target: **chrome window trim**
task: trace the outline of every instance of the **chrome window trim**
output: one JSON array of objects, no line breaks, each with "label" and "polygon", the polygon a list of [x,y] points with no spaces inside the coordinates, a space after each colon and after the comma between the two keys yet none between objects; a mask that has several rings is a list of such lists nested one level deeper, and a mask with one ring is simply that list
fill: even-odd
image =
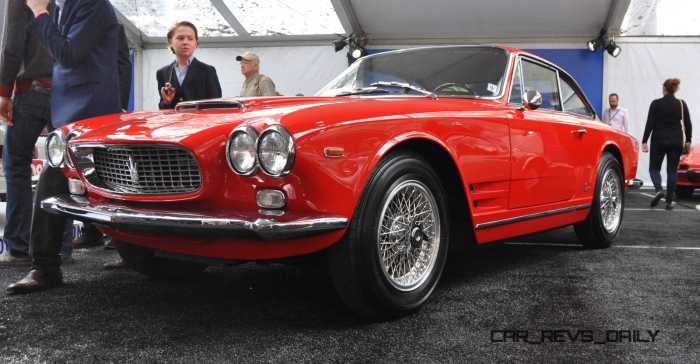
[{"label": "chrome window trim", "polygon": [[[562,112],[563,108],[563,105],[561,105],[561,94],[559,88],[559,77],[558,73],[559,71],[558,67],[552,64],[540,60],[532,57],[528,55],[521,55],[521,61],[530,62],[536,65],[538,65],[547,69],[554,72],[556,76],[557,82],[557,91],[559,94],[560,107],[562,110],[553,109],[545,108],[538,108],[538,110],[545,110],[555,112]],[[523,86],[525,86],[524,81],[524,70],[520,70],[523,74]]]},{"label": "chrome window trim", "polygon": [[[574,79],[568,74],[566,72],[560,71],[568,79],[574,83],[570,84],[565,80],[560,78],[560,82],[566,82],[573,90],[575,95],[579,97],[584,104],[591,113],[592,115],[589,116],[571,112],[564,110],[563,112],[569,115],[577,116],[586,119],[591,120],[595,120],[597,116],[595,109],[592,106],[583,91]],[[564,109],[563,99],[562,101],[562,109]]]}]

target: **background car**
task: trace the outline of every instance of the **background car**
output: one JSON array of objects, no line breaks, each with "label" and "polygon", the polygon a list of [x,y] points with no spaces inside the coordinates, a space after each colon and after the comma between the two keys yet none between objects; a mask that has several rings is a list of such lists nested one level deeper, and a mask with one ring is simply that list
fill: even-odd
[{"label": "background car", "polygon": [[693,145],[689,154],[682,156],[680,161],[678,170],[677,193],[679,197],[688,198],[692,197],[693,193],[696,188],[700,188],[700,145]]},{"label": "background car", "polygon": [[379,320],[416,311],[428,298],[440,279],[450,247],[463,248],[573,224],[585,247],[608,248],[621,228],[626,188],[637,185],[638,143],[630,136],[601,123],[577,83],[566,72],[542,58],[508,47],[422,47],[374,55],[356,62],[313,97],[242,98],[180,103],[175,110],[100,117],[71,124],[50,134],[48,144],[51,165],[64,167],[71,193],[43,199],[42,206],[47,211],[94,223],[115,240],[119,253],[137,272],[160,277],[188,276],[202,271],[207,265],[235,261],[283,261],[308,256],[323,257],[340,298],[358,314]]}]

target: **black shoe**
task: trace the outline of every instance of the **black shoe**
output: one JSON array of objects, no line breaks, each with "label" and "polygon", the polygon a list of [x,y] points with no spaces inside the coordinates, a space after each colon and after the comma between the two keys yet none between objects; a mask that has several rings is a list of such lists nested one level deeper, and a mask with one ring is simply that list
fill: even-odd
[{"label": "black shoe", "polygon": [[653,198],[650,204],[650,205],[652,208],[657,206],[660,201],[665,195],[666,194],[662,191],[660,191],[656,193],[656,194]]},{"label": "black shoe", "polygon": [[6,289],[6,293],[10,295],[37,292],[38,291],[44,290],[61,285],[63,282],[62,274],[60,270],[54,273],[49,273],[36,269],[32,269],[26,276],[19,281],[10,285]]},{"label": "black shoe", "polygon": [[668,210],[673,210],[673,208],[674,208],[672,203],[667,203],[665,209]]}]

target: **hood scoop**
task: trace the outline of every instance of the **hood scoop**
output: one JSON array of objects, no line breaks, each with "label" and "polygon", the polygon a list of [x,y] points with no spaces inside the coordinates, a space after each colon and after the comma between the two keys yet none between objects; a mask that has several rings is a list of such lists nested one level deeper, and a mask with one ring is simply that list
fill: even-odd
[{"label": "hood scoop", "polygon": [[238,108],[236,109],[246,110],[246,105],[240,101],[234,100],[224,100],[218,99],[216,100],[192,101],[181,102],[176,105],[175,110],[181,112],[196,111],[200,110],[223,109]]}]

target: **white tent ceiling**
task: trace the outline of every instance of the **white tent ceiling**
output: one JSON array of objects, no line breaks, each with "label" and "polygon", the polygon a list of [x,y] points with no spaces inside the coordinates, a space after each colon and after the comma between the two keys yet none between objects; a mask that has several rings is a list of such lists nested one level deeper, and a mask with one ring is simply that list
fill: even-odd
[{"label": "white tent ceiling", "polygon": [[434,0],[428,1],[408,0],[143,0],[110,0],[118,11],[123,22],[127,23],[131,42],[149,48],[162,47],[167,28],[177,20],[189,20],[198,25],[203,36],[201,45],[213,47],[228,47],[328,44],[342,34],[353,33],[367,35],[370,45],[393,44],[501,42],[528,42],[569,41],[584,42],[598,34],[602,26],[614,31],[618,31],[631,0],[488,0]]}]

